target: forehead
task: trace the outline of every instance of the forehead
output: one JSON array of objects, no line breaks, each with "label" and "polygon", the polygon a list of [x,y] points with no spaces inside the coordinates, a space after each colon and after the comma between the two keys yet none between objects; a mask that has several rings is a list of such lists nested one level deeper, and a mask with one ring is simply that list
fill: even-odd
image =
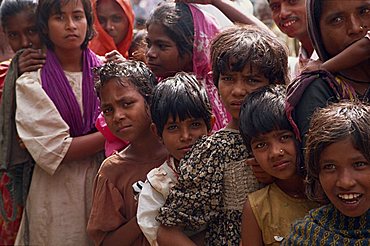
[{"label": "forehead", "polygon": [[112,0],[99,0],[96,7],[98,15],[99,14],[103,14],[101,13],[107,14],[107,12],[110,14],[118,14],[116,13],[124,14],[124,10],[122,8],[116,1]]},{"label": "forehead", "polygon": [[170,38],[165,31],[165,27],[162,25],[158,23],[153,23],[149,25],[147,29],[147,36],[146,36],[150,41],[154,41],[156,40],[160,41],[160,40],[173,43],[172,39],[170,39]]},{"label": "forehead", "polygon": [[326,15],[339,12],[348,13],[352,12],[360,8],[365,6],[369,7],[370,3],[370,0],[355,0],[351,1],[343,0],[339,1],[335,0],[322,0],[321,5],[322,3],[322,15]]},{"label": "forehead", "polygon": [[36,22],[36,15],[27,10],[23,10],[17,14],[9,17],[6,23],[5,30],[6,31],[20,31],[28,27],[32,27],[35,26]]}]

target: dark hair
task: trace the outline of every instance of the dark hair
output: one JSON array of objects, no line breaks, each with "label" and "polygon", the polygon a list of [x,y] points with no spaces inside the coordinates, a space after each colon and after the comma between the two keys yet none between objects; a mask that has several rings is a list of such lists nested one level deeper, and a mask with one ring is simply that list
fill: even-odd
[{"label": "dark hair", "polygon": [[152,72],[143,62],[130,60],[125,60],[119,64],[112,62],[107,63],[100,67],[92,69],[95,75],[95,89],[99,98],[102,87],[104,87],[110,79],[115,78],[122,78],[126,79],[126,81],[120,80],[119,81],[122,86],[127,86],[127,79],[132,85],[136,87],[137,91],[143,96],[147,104],[150,105],[153,91],[154,87],[157,83],[156,77]]},{"label": "dark hair", "polygon": [[308,13],[307,16],[308,30],[309,36],[315,50],[319,56],[322,61],[326,61],[327,60],[331,57],[327,52],[322,41],[322,35],[320,27],[320,20],[322,13],[322,9],[323,1],[325,0],[316,1],[318,0],[307,0],[306,3],[306,8]]},{"label": "dark hair", "polygon": [[4,30],[4,32],[8,24],[8,18],[12,17],[22,12],[23,11],[29,11],[30,14],[34,16],[34,17],[36,21],[36,11],[37,3],[31,0],[3,0],[0,7],[0,13],[1,23]]},{"label": "dark hair", "polygon": [[81,49],[87,48],[89,42],[93,37],[95,33],[93,26],[93,16],[91,2],[90,0],[43,0],[39,0],[37,11],[37,23],[39,30],[40,36],[43,43],[46,44],[47,48],[52,49],[54,48],[54,45],[50,39],[48,35],[48,21],[50,17],[53,13],[61,13],[61,7],[72,1],[77,3],[79,1],[82,3],[87,22],[87,29],[86,36],[84,41],[81,45]]},{"label": "dark hair", "polygon": [[160,82],[155,88],[150,109],[153,123],[157,126],[157,135],[162,136],[164,126],[167,122],[169,117],[172,117],[174,121],[178,115],[180,121],[186,120],[188,118],[192,118],[203,119],[209,132],[212,128],[211,122],[212,114],[212,109],[206,91],[198,82],[195,76],[183,72],[179,72],[174,77],[170,77]]},{"label": "dark hair", "polygon": [[190,54],[192,58],[194,42],[194,24],[192,15],[188,5],[184,3],[180,3],[168,2],[164,1],[159,5],[155,8],[147,20],[146,25],[147,29],[151,24],[158,24],[164,27],[164,31],[169,38],[176,43],[177,48],[179,53],[179,56],[182,57],[186,54]]},{"label": "dark hair", "polygon": [[276,38],[271,36],[266,32],[261,30],[256,27],[248,26],[238,26],[227,29],[216,36],[213,40],[211,46],[211,55],[213,78],[214,83],[217,88],[220,75],[233,71],[242,71],[246,64],[254,65],[269,81],[271,83],[286,84],[288,81],[288,59],[287,48]]},{"label": "dark hair", "polygon": [[247,148],[250,152],[252,151],[251,144],[251,140],[261,134],[267,133],[276,130],[288,130],[294,132],[289,122],[285,113],[286,87],[283,85],[268,85],[270,86],[265,86],[251,93],[244,100],[240,112],[240,123],[239,127],[241,135],[245,143]]},{"label": "dark hair", "polygon": [[351,137],[354,147],[360,151],[369,162],[370,160],[370,130],[369,126],[370,118],[370,106],[359,102],[340,102],[318,110],[314,113],[311,120],[306,142],[306,147],[304,151],[305,155],[305,163],[307,171],[307,175],[306,180],[307,184],[306,188],[308,198],[319,201],[327,201],[327,198],[322,189],[319,181],[320,165],[320,157],[325,148],[329,145],[345,139],[346,137]]},{"label": "dark hair", "polygon": [[146,29],[143,29],[139,30],[134,30],[134,32],[131,44],[129,48],[128,52],[130,59],[146,62],[145,54],[147,48],[145,40],[147,34],[147,30]]}]

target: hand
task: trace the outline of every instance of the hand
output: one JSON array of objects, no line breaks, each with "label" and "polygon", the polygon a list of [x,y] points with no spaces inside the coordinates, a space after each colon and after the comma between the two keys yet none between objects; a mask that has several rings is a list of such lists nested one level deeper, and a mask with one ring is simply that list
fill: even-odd
[{"label": "hand", "polygon": [[322,62],[319,60],[309,60],[305,66],[304,69],[304,71],[313,71],[320,70],[321,68]]},{"label": "hand", "polygon": [[257,180],[262,183],[266,184],[270,184],[274,181],[274,177],[265,172],[258,163],[255,158],[250,158],[246,160],[247,165],[251,166],[253,172]]},{"label": "hand", "polygon": [[26,149],[26,147],[24,143],[20,138],[21,137],[17,136],[17,140],[19,145],[22,149]]},{"label": "hand", "polygon": [[213,0],[175,0],[175,2],[191,3],[200,4],[213,4]]},{"label": "hand", "polygon": [[43,66],[45,63],[46,56],[41,49],[26,48],[19,57],[18,61],[18,65],[19,75],[23,74],[24,72],[28,72],[35,71]]},{"label": "hand", "polygon": [[105,63],[112,62],[119,64],[126,60],[126,58],[121,55],[117,50],[114,50],[105,54]]}]

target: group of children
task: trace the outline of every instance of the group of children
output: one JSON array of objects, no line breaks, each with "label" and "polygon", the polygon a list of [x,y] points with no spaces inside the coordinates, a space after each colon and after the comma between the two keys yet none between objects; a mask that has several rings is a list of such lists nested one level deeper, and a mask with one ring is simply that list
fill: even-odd
[{"label": "group of children", "polygon": [[[369,106],[359,103],[343,102],[317,111],[312,118],[302,159],[299,143],[285,112],[286,90],[284,84],[288,84],[287,50],[279,41],[263,30],[250,26],[234,26],[223,31],[212,29],[214,24],[203,12],[191,5],[166,3],[154,10],[147,23],[148,35],[147,65],[140,61],[107,59],[106,64],[87,47],[94,34],[91,2],[87,0],[63,1],[39,0],[37,14],[41,39],[47,48],[45,62],[40,55],[33,57],[42,61],[42,69],[23,73],[14,84],[16,109],[14,113],[16,133],[35,163],[30,187],[16,244],[37,245],[89,245],[92,241],[97,245],[261,245],[295,244],[330,239],[341,245],[369,245],[370,155]],[[102,161],[105,140],[95,127],[100,112],[111,135],[128,145],[123,150],[117,151]],[[252,157],[274,182],[268,184],[259,182],[247,162]],[[307,165],[305,170],[300,169],[303,159]],[[166,14],[173,14],[172,18],[166,19]],[[316,201],[309,201],[307,195]]]}]

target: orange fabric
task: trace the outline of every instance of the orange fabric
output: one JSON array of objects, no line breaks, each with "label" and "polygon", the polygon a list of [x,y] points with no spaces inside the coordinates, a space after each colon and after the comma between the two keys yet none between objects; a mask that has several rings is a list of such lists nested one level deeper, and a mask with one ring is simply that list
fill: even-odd
[{"label": "orange fabric", "polygon": [[134,22],[134,13],[131,5],[130,0],[115,0],[121,7],[126,15],[128,19],[129,28],[126,36],[118,46],[116,46],[113,39],[103,28],[99,22],[96,9],[97,1],[99,0],[92,0],[93,7],[94,19],[94,26],[97,32],[97,34],[90,43],[90,49],[94,51],[97,55],[104,56],[108,52],[115,50],[119,51],[123,56],[128,57],[128,52],[131,42],[133,36]]}]

